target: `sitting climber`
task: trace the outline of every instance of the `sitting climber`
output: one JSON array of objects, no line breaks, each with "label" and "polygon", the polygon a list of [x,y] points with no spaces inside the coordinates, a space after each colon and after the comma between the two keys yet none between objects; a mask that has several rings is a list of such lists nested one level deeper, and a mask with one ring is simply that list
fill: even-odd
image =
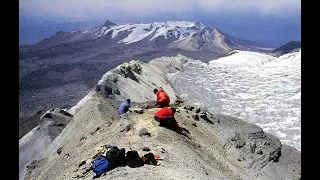
[{"label": "sitting climber", "polygon": [[162,88],[161,86],[158,91],[158,89],[154,89],[154,93],[156,94],[157,98],[156,103],[155,101],[154,106],[161,108],[164,107],[170,107],[170,99],[168,95]]},{"label": "sitting climber", "polygon": [[179,133],[180,135],[182,132],[180,127],[179,127],[177,122],[174,116],[174,114],[176,111],[176,109],[171,107],[163,107],[163,108],[156,112],[154,118],[156,121],[160,123],[159,125],[175,131]]},{"label": "sitting climber", "polygon": [[127,112],[131,106],[131,104],[130,106],[131,100],[130,99],[126,99],[126,101],[122,102],[119,107],[118,110],[119,115],[123,114]]}]

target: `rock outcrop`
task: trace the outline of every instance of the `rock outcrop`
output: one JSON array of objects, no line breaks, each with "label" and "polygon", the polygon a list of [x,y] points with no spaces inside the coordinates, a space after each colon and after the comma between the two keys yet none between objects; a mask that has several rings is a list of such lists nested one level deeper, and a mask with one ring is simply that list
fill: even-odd
[{"label": "rock outcrop", "polygon": [[109,71],[105,74],[94,88],[96,92],[105,97],[114,99],[122,101],[128,98],[135,102],[142,102],[156,99],[153,89],[161,87],[167,92],[172,102],[176,101],[177,95],[167,79],[166,74],[175,72],[178,70],[182,70],[182,65],[187,62],[187,57],[180,55],[175,57],[169,58],[157,58],[147,63],[139,61],[131,60],[130,62],[121,64],[114,69]]}]

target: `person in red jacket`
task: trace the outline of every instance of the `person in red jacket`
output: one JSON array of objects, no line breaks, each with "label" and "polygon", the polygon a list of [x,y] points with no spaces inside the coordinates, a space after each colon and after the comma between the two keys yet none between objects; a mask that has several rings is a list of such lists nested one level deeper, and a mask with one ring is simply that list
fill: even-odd
[{"label": "person in red jacket", "polygon": [[156,103],[155,101],[154,106],[157,106],[161,108],[164,107],[170,107],[170,99],[167,93],[160,87],[158,91],[158,89],[154,89],[154,93],[156,94],[157,98]]},{"label": "person in red jacket", "polygon": [[174,116],[174,114],[176,111],[176,109],[171,107],[163,107],[163,108],[156,112],[154,118],[156,121],[160,123],[160,126],[167,127],[167,128],[175,131],[179,133],[183,133],[181,132],[181,128],[179,127],[177,122]]}]

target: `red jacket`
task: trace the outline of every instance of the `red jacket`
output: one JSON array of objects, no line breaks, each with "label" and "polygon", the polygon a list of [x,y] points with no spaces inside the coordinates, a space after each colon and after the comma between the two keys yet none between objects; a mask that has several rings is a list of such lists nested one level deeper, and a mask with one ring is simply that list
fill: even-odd
[{"label": "red jacket", "polygon": [[162,88],[161,88],[156,92],[157,98],[156,105],[158,101],[159,102],[162,103],[166,106],[169,106],[170,102],[170,99],[167,93],[165,91],[164,92]]},{"label": "red jacket", "polygon": [[[164,119],[169,117],[169,116],[173,117],[173,124],[176,132],[177,131],[178,133],[182,133],[181,129],[178,124],[178,123],[175,118],[173,113],[170,107],[163,107],[163,108],[156,112],[155,115],[155,119],[159,122],[163,121]],[[159,121],[156,119],[159,118]]]},{"label": "red jacket", "polygon": [[170,107],[163,107],[163,108],[156,112],[155,115],[156,116],[161,119],[167,118],[169,116],[174,116],[174,113],[173,115],[172,111]]}]

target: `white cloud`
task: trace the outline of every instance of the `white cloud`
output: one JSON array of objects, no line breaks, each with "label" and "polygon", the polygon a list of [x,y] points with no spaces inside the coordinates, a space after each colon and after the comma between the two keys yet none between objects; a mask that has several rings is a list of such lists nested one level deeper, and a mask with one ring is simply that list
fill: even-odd
[{"label": "white cloud", "polygon": [[177,14],[190,13],[194,11],[211,12],[231,12],[258,11],[266,15],[274,15],[276,14],[283,15],[301,11],[301,0],[220,0],[133,0],[86,0],[21,0],[19,2],[19,8],[20,8],[26,11],[44,15],[66,16],[73,17],[96,17],[100,15],[107,16],[107,15],[120,16],[124,14],[136,17],[152,16],[153,15],[166,13]]}]

